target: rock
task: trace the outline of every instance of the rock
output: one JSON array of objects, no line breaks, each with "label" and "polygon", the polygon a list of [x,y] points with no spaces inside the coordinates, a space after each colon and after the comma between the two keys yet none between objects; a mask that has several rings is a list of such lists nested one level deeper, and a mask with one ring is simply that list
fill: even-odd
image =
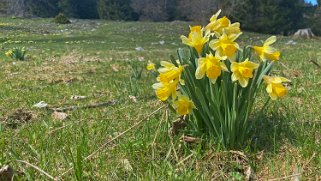
[{"label": "rock", "polygon": [[136,47],[135,50],[138,51],[143,51],[145,50],[141,47]]},{"label": "rock", "polygon": [[296,31],[298,32],[295,32],[293,36],[295,37],[306,38],[311,38],[315,37],[315,36],[312,31],[311,28],[306,28],[304,29],[300,29]]}]

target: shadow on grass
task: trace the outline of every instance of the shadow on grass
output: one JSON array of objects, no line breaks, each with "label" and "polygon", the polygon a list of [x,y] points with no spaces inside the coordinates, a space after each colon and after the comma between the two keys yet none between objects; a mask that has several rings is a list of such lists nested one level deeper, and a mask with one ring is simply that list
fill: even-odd
[{"label": "shadow on grass", "polygon": [[291,124],[295,123],[295,114],[286,106],[282,104],[278,103],[274,105],[268,110],[259,115],[255,120],[253,128],[254,134],[252,147],[256,150],[265,150],[265,152],[270,152],[275,153],[286,143],[295,144],[294,142],[299,134],[291,128]]}]

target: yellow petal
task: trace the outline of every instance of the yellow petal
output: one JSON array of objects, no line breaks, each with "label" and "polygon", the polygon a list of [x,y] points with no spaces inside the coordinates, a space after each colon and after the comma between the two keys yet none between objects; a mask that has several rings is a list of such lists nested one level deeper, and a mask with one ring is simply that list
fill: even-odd
[{"label": "yellow petal", "polygon": [[191,42],[190,41],[186,36],[182,35],[180,36],[182,37],[180,37],[182,41],[182,43],[188,45],[188,46],[192,46]]},{"label": "yellow petal", "polygon": [[239,79],[239,84],[240,82],[241,87],[245,88],[248,84],[249,79],[244,78],[240,78],[242,79]]},{"label": "yellow petal", "polygon": [[222,62],[220,62],[220,67],[221,65],[222,70],[227,71],[228,71],[228,69],[224,63]]},{"label": "yellow petal", "polygon": [[211,23],[212,22],[217,20],[217,18],[221,12],[221,9],[219,9],[210,19]]},{"label": "yellow petal", "polygon": [[266,41],[265,39],[264,46],[274,44],[272,43],[276,42],[277,39],[276,36],[273,36],[269,37]]},{"label": "yellow petal", "polygon": [[231,80],[234,82],[238,80],[238,77],[236,73],[233,73],[231,77]]},{"label": "yellow petal", "polygon": [[267,93],[270,93],[268,94],[272,93],[272,84],[268,84],[266,88]]},{"label": "yellow petal", "polygon": [[268,95],[270,96],[272,100],[276,100],[278,96],[274,93],[273,92]]},{"label": "yellow petal", "polygon": [[292,81],[288,79],[283,77],[281,77],[279,78],[283,81],[281,82],[290,82]]},{"label": "yellow petal", "polygon": [[217,79],[209,79],[212,84],[215,84]]},{"label": "yellow petal", "polygon": [[202,79],[204,77],[206,69],[206,62],[205,58],[200,58],[198,61],[198,66],[196,70],[195,75],[196,79]]}]

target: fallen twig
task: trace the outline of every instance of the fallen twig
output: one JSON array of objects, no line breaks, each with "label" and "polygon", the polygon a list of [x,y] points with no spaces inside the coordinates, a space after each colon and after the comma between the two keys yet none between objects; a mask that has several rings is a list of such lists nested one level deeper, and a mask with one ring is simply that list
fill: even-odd
[{"label": "fallen twig", "polygon": [[177,163],[177,165],[181,165],[182,164],[194,155],[194,153],[193,153],[188,156],[184,158],[184,159]]},{"label": "fallen twig", "polygon": [[310,62],[311,62],[318,67],[321,68],[321,65],[317,62],[311,59]]},{"label": "fallen twig", "polygon": [[87,105],[83,106],[72,106],[60,108],[48,108],[49,110],[58,112],[62,112],[74,110],[79,109],[85,109],[94,108],[108,106],[112,106],[116,104],[118,102],[114,100],[112,101],[104,102],[100,103]]},{"label": "fallen twig", "polygon": [[33,168],[42,174],[46,176],[52,180],[55,180],[55,178],[43,170],[36,166],[28,162],[21,160],[15,160],[18,162],[23,163]]},{"label": "fallen twig", "polygon": [[275,181],[287,179],[298,176],[299,176],[303,173],[299,173],[291,175],[278,178],[270,179],[267,181]]},{"label": "fallen twig", "polygon": [[[86,161],[90,159],[95,155],[101,150],[106,147],[106,146],[114,141],[124,135],[131,130],[136,127],[140,125],[143,121],[148,120],[152,115],[156,114],[159,110],[163,109],[166,105],[163,105],[139,121],[133,125],[129,128],[124,131],[113,138],[109,140],[103,144],[96,150],[91,153],[91,154],[86,157],[85,157],[84,161]],[[59,176],[59,178],[60,178],[68,173],[74,169],[74,167],[72,167],[70,168]]]}]

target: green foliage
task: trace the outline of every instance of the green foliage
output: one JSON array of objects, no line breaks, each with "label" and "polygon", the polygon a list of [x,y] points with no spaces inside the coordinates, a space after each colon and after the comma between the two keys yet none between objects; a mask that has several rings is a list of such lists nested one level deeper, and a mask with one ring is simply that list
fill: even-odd
[{"label": "green foliage", "polygon": [[311,28],[312,32],[316,35],[321,36],[321,7],[319,6],[317,7],[313,7],[307,8],[306,13],[306,27],[307,27]]},{"label": "green foliage", "polygon": [[130,5],[130,0],[98,0],[97,3],[97,9],[99,16],[101,19],[116,20],[137,20],[138,17],[137,16],[134,12]]},{"label": "green foliage", "polygon": [[283,1],[275,0],[262,0],[258,1],[254,0],[243,0],[241,1],[237,1],[238,3],[235,9],[232,13],[233,20],[239,21],[242,25],[242,29],[258,32],[267,33],[288,35],[290,33],[303,26],[303,10],[304,2],[297,0],[281,0]]},{"label": "green foliage", "polygon": [[62,13],[60,13],[54,18],[54,22],[58,24],[67,24],[71,23],[69,19]]},{"label": "green foliage", "polygon": [[25,47],[17,47],[15,48],[14,48],[10,50],[5,53],[6,55],[6,56],[10,57],[15,60],[21,60],[21,61],[25,60],[26,51]]}]

